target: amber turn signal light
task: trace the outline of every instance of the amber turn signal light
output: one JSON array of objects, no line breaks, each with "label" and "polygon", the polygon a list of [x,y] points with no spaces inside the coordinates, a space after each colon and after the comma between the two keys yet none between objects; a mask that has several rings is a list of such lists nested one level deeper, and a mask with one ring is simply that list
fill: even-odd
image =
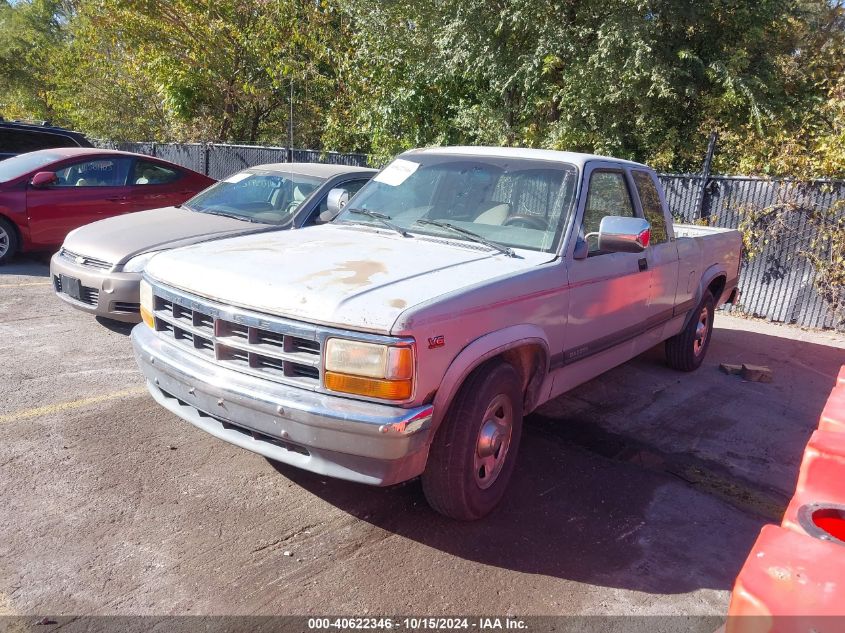
[{"label": "amber turn signal light", "polygon": [[142,306],[140,309],[140,313],[143,321],[146,325],[153,329],[155,329],[154,323],[154,319],[153,315]]},{"label": "amber turn signal light", "polygon": [[325,387],[333,391],[389,400],[405,400],[411,397],[412,390],[412,380],[408,379],[398,380],[390,380],[356,376],[326,371],[324,375]]}]

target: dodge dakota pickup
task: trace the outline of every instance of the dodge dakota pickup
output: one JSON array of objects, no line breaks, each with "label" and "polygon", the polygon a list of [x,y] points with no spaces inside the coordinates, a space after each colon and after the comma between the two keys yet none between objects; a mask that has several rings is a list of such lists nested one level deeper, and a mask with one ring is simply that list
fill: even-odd
[{"label": "dodge dakota pickup", "polygon": [[425,496],[434,509],[454,519],[475,520],[489,513],[501,500],[515,467],[524,415],[547,401],[664,341],[668,365],[686,372],[698,368],[708,350],[716,307],[737,299],[741,241],[738,231],[674,224],[655,172],[645,165],[606,157],[545,150],[473,147],[416,149],[402,154],[365,185],[342,209],[333,203],[334,221],[303,233],[283,232],[237,237],[168,251],[150,259],[141,286],[141,323],[131,332],[135,354],[154,400],[200,429],[271,459],[321,474],[383,487],[420,476]]}]

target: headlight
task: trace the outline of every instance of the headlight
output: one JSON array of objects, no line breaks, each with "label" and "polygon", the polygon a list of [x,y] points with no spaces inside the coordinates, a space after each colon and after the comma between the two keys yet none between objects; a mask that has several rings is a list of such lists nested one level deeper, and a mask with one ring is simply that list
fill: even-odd
[{"label": "headlight", "polygon": [[123,272],[142,272],[144,268],[151,258],[159,252],[157,251],[150,252],[141,254],[130,259],[123,267]]},{"label": "headlight", "polygon": [[324,380],[326,388],[334,391],[391,400],[406,400],[411,396],[413,387],[414,363],[414,348],[410,345],[384,345],[333,338],[327,340],[325,348],[325,365]]},{"label": "headlight", "polygon": [[143,322],[150,327],[154,329],[154,320],[153,313],[154,309],[153,302],[153,293],[152,288],[146,280],[141,280],[140,285],[140,311]]}]

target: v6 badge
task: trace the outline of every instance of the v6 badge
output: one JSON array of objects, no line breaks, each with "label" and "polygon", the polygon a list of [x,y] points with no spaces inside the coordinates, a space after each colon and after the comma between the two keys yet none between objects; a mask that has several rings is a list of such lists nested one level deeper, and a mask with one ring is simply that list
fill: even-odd
[{"label": "v6 badge", "polygon": [[439,336],[429,337],[428,340],[428,348],[431,349],[442,347],[445,345],[445,339],[443,335],[437,335]]}]

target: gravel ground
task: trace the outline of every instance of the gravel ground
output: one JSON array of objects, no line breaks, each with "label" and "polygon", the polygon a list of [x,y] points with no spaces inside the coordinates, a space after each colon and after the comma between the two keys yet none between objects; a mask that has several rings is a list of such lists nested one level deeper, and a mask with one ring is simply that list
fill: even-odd
[{"label": "gravel ground", "polygon": [[[664,368],[654,351],[576,390],[528,419],[517,473],[503,507],[483,522],[457,525],[429,511],[417,481],[389,489],[370,488],[302,473],[213,439],[162,409],[146,393],[132,357],[127,328],[107,327],[53,297],[44,260],[30,256],[0,271],[0,614],[343,614],[487,614],[508,615],[635,614],[723,614],[726,610],[730,586],[767,515],[778,512],[779,495],[789,486],[825,389],[832,385],[836,362],[844,362],[841,338],[719,316],[709,365],[694,374],[679,375]],[[762,360],[774,365],[776,381],[768,385],[745,383],[714,369],[719,360]],[[807,365],[807,370],[783,369],[793,363]],[[788,342],[803,338],[801,353]],[[743,429],[761,426],[752,438]]]}]

